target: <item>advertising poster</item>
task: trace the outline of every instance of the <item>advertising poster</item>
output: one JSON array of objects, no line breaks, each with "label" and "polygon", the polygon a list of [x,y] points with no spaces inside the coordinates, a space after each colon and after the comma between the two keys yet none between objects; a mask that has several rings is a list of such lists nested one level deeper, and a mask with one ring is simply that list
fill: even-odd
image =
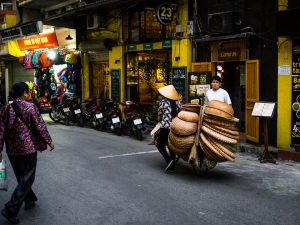
[{"label": "advertising poster", "polygon": [[188,98],[189,102],[199,102],[200,105],[203,105],[205,100],[205,95],[206,91],[210,89],[210,81],[211,73],[207,71],[208,72],[189,72],[188,77]]}]

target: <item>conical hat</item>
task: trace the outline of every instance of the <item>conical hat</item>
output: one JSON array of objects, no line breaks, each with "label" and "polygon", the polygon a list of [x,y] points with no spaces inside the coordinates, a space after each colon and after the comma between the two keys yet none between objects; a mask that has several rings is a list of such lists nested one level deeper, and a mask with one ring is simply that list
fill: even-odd
[{"label": "conical hat", "polygon": [[158,92],[163,96],[171,100],[179,100],[180,98],[180,97],[178,93],[173,85],[168,85],[163,87],[162,87],[158,89]]}]

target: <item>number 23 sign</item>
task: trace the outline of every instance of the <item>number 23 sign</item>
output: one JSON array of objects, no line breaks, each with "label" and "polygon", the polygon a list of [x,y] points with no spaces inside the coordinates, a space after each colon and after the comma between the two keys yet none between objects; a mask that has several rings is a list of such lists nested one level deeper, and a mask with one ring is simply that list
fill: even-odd
[{"label": "number 23 sign", "polygon": [[173,5],[169,4],[162,4],[158,7],[157,12],[157,17],[160,23],[161,23],[165,25],[166,25],[172,22],[173,18],[173,12],[174,14]]}]

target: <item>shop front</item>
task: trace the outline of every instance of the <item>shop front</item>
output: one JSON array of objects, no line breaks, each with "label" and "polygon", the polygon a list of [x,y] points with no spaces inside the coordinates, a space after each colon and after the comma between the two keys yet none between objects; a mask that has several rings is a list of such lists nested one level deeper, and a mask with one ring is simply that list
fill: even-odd
[{"label": "shop front", "polygon": [[[259,100],[259,60],[249,60],[249,50],[247,47],[248,40],[240,40],[210,42],[211,56],[210,54],[211,62],[196,62],[192,64],[192,72],[198,72],[198,76],[211,75],[219,75],[222,79],[222,88],[228,92],[231,98],[235,116],[240,119],[239,126],[240,132],[244,133],[247,139],[255,142],[259,142],[259,122],[258,118],[252,117],[251,113],[255,102]],[[204,89],[209,82],[205,81],[205,83],[199,84],[199,88],[201,85]],[[202,94],[205,90],[199,93]],[[203,103],[203,98],[200,102]]]},{"label": "shop front", "polygon": [[81,98],[82,89],[81,80],[81,53],[75,50],[76,40],[65,37],[75,37],[75,31],[63,28],[56,28],[48,26],[44,26],[43,33],[34,36],[18,39],[16,48],[20,51],[20,56],[18,60],[14,62],[13,77],[13,82],[17,82],[22,81],[27,82],[31,90],[32,96],[32,101],[39,107],[41,111],[46,111],[50,105],[51,96],[57,95],[61,96],[66,92],[77,95]]}]

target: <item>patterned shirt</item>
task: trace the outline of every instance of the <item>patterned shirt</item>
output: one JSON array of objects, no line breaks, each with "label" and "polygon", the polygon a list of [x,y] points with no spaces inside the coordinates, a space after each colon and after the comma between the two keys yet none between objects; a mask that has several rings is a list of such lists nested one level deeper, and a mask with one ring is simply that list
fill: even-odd
[{"label": "patterned shirt", "polygon": [[[172,116],[171,114],[172,110],[171,108],[171,104],[170,100],[166,99],[167,98],[163,98],[159,101],[158,116],[161,117],[162,117],[161,124],[161,128],[166,128],[170,129],[170,124],[172,120]],[[181,109],[181,105],[179,101],[176,101],[176,105],[178,110],[178,113]]]},{"label": "patterned shirt", "polygon": [[[8,104],[2,112],[0,119],[0,151],[2,152],[5,141],[6,149],[7,153],[11,155],[24,155],[36,152],[39,146],[38,142],[44,142],[49,145],[52,141],[52,140],[46,127],[46,124],[42,118],[36,106],[32,103],[28,102],[21,98],[15,100],[20,110],[27,125],[17,116],[11,104]],[[31,134],[33,129],[35,131],[35,135]],[[31,131],[27,126],[28,124],[31,128]],[[35,137],[38,136],[38,139]]]}]

